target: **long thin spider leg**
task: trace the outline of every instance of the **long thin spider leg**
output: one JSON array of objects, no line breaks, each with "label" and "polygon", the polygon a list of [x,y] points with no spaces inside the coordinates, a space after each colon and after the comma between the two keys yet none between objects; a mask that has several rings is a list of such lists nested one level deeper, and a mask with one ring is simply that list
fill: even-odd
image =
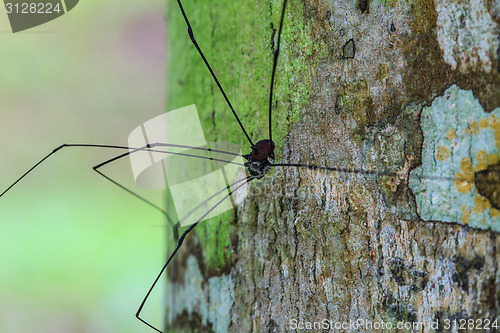
[{"label": "long thin spider leg", "polygon": [[186,219],[190,216],[197,210],[201,207],[202,207],[209,201],[230,187],[242,182],[243,181],[248,181],[254,178],[253,176],[248,176],[244,179],[239,179],[234,182],[226,187],[220,190],[206,199],[202,202],[189,211],[186,215],[181,218],[178,223]]},{"label": "long thin spider leg", "polygon": [[[160,272],[154,281],[140,305],[138,309],[135,317],[149,327],[161,333],[162,331],[153,326],[141,318],[140,314],[147,300],[158,281],[170,262],[171,262],[177,252],[181,246],[187,234],[193,230],[199,222],[203,220],[206,216],[225,200],[231,196],[233,192],[240,188],[255,178],[250,176],[245,179],[247,181],[242,184],[237,186],[234,190],[232,190],[220,200],[206,212],[193,224],[187,229],[184,232],[179,239],[178,243],[176,247],[162,268]],[[220,191],[217,194],[222,191],[230,189],[230,187],[241,180],[239,180]],[[192,213],[190,212],[180,219],[178,223],[184,219]],[[193,211],[197,209],[195,208]]]},{"label": "long thin spider leg", "polygon": [[[1,193],[0,196],[1,197],[17,184],[20,181],[46,160],[54,154],[63,148],[70,146],[76,146],[74,145],[63,144],[56,148],[51,152],[44,157],[38,162],[34,165],[22,175],[14,182]],[[78,144],[78,146],[87,146],[99,148],[115,148],[122,149],[127,148],[122,146],[106,145],[87,145],[82,144],[82,145]]]},{"label": "long thin spider leg", "polygon": [[[145,151],[157,153],[162,153],[181,156],[190,157],[215,161],[242,166],[244,167],[244,164],[231,161],[224,160],[211,157],[175,152],[165,151],[161,150],[151,149],[160,144],[157,143],[153,143],[139,148],[127,148],[131,150],[131,151],[115,157],[109,160],[103,162],[95,167],[99,168],[100,167],[110,163],[125,156],[127,156],[138,151]],[[215,151],[208,149],[202,149],[205,151]],[[169,146],[169,144],[161,144],[163,146]],[[243,155],[237,154],[233,154],[237,156],[241,156]],[[234,153],[222,152],[228,154],[232,154]]]},{"label": "long thin spider leg", "polygon": [[157,142],[153,143],[148,144],[151,146],[166,147],[174,147],[190,149],[197,150],[212,152],[215,152],[229,155],[238,156],[242,157],[243,155],[237,153],[219,150],[210,148],[198,147],[174,144],[169,144]]},{"label": "long thin spider leg", "polygon": [[[100,168],[110,163],[122,158],[130,155],[139,151],[148,151],[173,154],[174,155],[180,155],[190,157],[219,161],[225,162],[229,162],[217,159],[195,155],[171,152],[166,152],[147,148],[149,147],[160,146],[171,147],[194,148],[198,148],[188,146],[168,144],[158,143],[147,144],[146,149],[145,147],[134,149],[132,150],[105,161],[93,167],[94,171],[106,179],[120,188],[124,190],[135,197],[161,212],[166,216],[169,223],[171,225],[175,228],[179,228],[179,225],[174,223],[169,216],[167,212],[160,207],[126,187],[120,184],[102,172],[98,170]],[[219,152],[233,155],[238,156],[242,156],[235,153],[226,152],[218,150],[206,149],[201,149],[215,152]],[[238,163],[230,162],[239,166],[245,166]],[[164,175],[166,179],[166,175],[164,174]]]},{"label": "long thin spider leg", "polygon": [[281,15],[278,33],[277,45],[276,49],[274,53],[272,73],[269,97],[269,140],[272,141],[272,109],[273,93],[274,81],[277,64],[278,57],[280,50],[280,44],[282,29],[284,18],[285,9],[286,9],[287,0],[284,0]]},{"label": "long thin spider leg", "polygon": [[[173,235],[174,242],[177,243],[179,239],[179,222],[175,223],[172,220],[165,210],[143,197],[126,187],[116,181],[99,170],[99,168],[109,163],[109,160],[93,167],[93,168],[97,173],[109,181],[132,195],[140,200],[144,202],[163,213],[166,217],[168,222],[172,227]],[[173,272],[172,270],[173,277],[173,281],[177,281],[177,257],[175,257],[173,261]],[[120,158],[127,156],[132,153],[140,150],[134,150],[134,151],[119,155],[111,160],[115,161]],[[172,306],[175,305],[175,285],[173,282],[172,287]],[[165,183],[167,183],[167,177],[165,172],[165,168],[163,168],[165,180]],[[164,146],[166,145],[157,143],[152,145]],[[171,145],[178,147],[185,147],[187,146],[175,145]]]},{"label": "long thin spider leg", "polygon": [[[165,210],[143,197],[126,187],[116,181],[99,170],[99,165],[92,168],[100,175],[109,181],[145,203],[156,209],[164,214],[168,222],[172,227],[174,243],[178,243],[179,235],[178,231],[180,226],[179,223],[175,223]],[[177,258],[174,258],[173,265],[173,281],[177,281]],[[172,284],[172,305],[176,304],[175,303],[175,284]],[[123,154],[119,156],[122,157],[129,155],[127,154]],[[164,170],[164,176],[166,182],[166,175]]]},{"label": "long thin spider leg", "polygon": [[[188,154],[162,151],[159,151],[147,148],[141,147],[143,148],[137,148],[117,156],[101,163],[93,167],[94,170],[102,176],[119,187],[141,200],[155,208],[161,211],[168,217],[167,213],[159,207],[141,196],[115,181],[108,176],[99,171],[98,169],[108,164],[124,157],[130,155],[139,151],[157,152],[184,156],[204,159],[209,160],[222,162],[230,164],[233,164],[244,167],[244,164],[223,160],[214,158]],[[186,218],[196,210],[201,207],[214,197],[226,189],[223,189],[202,202],[190,211],[184,218]],[[154,143],[152,144],[148,144],[147,147],[153,147],[156,145],[162,145],[164,146],[168,144],[162,144]],[[172,223],[170,224],[178,228],[180,226],[178,221],[177,225]],[[242,181],[242,179],[239,180],[232,184],[234,185]],[[237,156],[242,156],[237,154],[233,154]],[[164,177],[167,177],[164,172]],[[250,176],[245,179],[251,178]],[[165,168],[163,168],[164,171],[165,172]]]},{"label": "long thin spider leg", "polygon": [[362,174],[369,175],[373,175],[375,176],[379,174],[377,171],[358,169],[347,168],[333,167],[327,167],[307,164],[285,163],[277,163],[272,165],[272,167],[294,167],[305,168],[315,170],[317,169],[322,170],[341,172],[348,173]]},{"label": "long thin spider leg", "polygon": [[[350,174],[359,174],[368,175],[376,177],[385,176],[395,176],[399,174],[397,172],[383,171],[379,171],[360,169],[350,168],[332,167],[328,167],[313,165],[305,164],[283,163],[273,164],[272,167],[294,167],[305,168],[313,170],[324,170],[329,171],[340,172]],[[473,183],[475,181],[471,179],[448,177],[437,176],[427,175],[412,175],[410,176],[418,179],[433,180],[456,181]]]},{"label": "long thin spider leg", "polygon": [[213,150],[206,148],[186,146],[154,143],[139,148],[115,145],[87,144],[63,144],[54,149],[29,169],[17,179],[0,194],[0,198],[30,173],[46,160],[54,154],[64,148],[71,147],[103,148],[129,150],[128,152],[106,161],[94,167],[94,168],[98,168],[130,154],[131,153],[137,151],[144,151],[177,155],[205,159],[243,166],[244,164],[214,158],[182,153],[151,149],[153,146],[174,147],[180,147],[206,151],[213,151],[233,155],[240,156],[242,155],[217,150]]},{"label": "long thin spider leg", "polygon": [[231,110],[238,123],[245,135],[252,147],[254,145],[252,141],[246,131],[235,111],[227,96],[207,60],[197,42],[195,38],[189,21],[186,15],[183,7],[180,0],[176,0],[186,23],[188,29],[188,33],[191,40],[204,62],[206,66],[210,72],[212,76],[223,96]]},{"label": "long thin spider leg", "polygon": [[135,197],[161,212],[166,216],[167,220],[172,227],[173,227],[177,226],[175,224],[170,217],[167,212],[157,205],[143,197],[126,187],[116,181],[102,172],[97,169],[99,168],[94,167],[93,169],[100,175],[106,179],[120,188],[124,190]]}]

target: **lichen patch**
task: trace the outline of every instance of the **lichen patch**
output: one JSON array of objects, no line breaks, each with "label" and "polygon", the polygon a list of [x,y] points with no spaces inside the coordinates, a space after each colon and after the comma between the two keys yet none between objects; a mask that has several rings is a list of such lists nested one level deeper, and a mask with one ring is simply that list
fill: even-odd
[{"label": "lichen patch", "polygon": [[199,266],[198,262],[194,256],[189,256],[186,265],[185,281],[183,285],[176,285],[175,297],[176,297],[176,308],[167,310],[172,313],[174,318],[186,314],[190,316],[194,314],[199,315],[202,327],[210,328],[217,332],[228,332],[230,323],[230,319],[227,315],[230,311],[234,303],[234,284],[230,275],[225,275],[218,277],[212,277],[208,279],[208,283],[206,283]]},{"label": "lichen patch", "polygon": [[423,108],[421,116],[421,126],[424,139],[422,151],[422,165],[414,170],[412,174],[418,177],[410,177],[410,187],[416,197],[418,213],[422,219],[466,224],[474,228],[500,230],[500,219],[496,211],[494,212],[487,198],[480,194],[474,182],[476,173],[499,161],[500,125],[498,118],[500,114],[500,107],[488,114],[474,97],[471,91],[461,89],[454,85],[444,92],[443,96],[435,98],[431,106]]}]

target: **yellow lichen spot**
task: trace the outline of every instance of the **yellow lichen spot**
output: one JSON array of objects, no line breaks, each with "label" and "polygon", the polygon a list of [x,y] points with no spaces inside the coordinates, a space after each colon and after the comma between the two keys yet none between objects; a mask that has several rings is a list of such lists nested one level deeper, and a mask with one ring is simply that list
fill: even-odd
[{"label": "yellow lichen spot", "polygon": [[500,156],[499,158],[498,154],[488,154],[488,165],[492,165],[497,164],[500,160]]},{"label": "yellow lichen spot", "polygon": [[460,170],[462,174],[463,174],[468,178],[472,179],[473,177],[473,167],[471,159],[468,157],[463,157],[460,164]]},{"label": "yellow lichen spot", "polygon": [[488,160],[487,154],[485,150],[479,150],[476,154],[477,165],[475,169],[478,171],[486,169]]},{"label": "yellow lichen spot", "polygon": [[488,124],[490,127],[494,132],[496,143],[497,148],[500,149],[500,123],[498,118],[493,114],[488,118]]},{"label": "yellow lichen spot", "polygon": [[453,129],[451,129],[446,132],[446,136],[448,140],[453,141],[456,137],[456,131]]},{"label": "yellow lichen spot", "polygon": [[472,160],[468,157],[464,157],[461,161],[460,166],[460,173],[455,175],[454,178],[455,184],[459,192],[464,194],[470,192],[472,188],[473,184],[474,175],[473,170]]},{"label": "yellow lichen spot", "polygon": [[471,130],[472,134],[477,134],[478,132],[478,126],[476,121],[472,121],[469,126]]},{"label": "yellow lichen spot", "polygon": [[493,129],[499,126],[499,121],[497,117],[493,114],[492,113],[488,119],[488,125]]},{"label": "yellow lichen spot", "polygon": [[463,205],[461,206],[462,214],[462,222],[465,226],[466,225],[470,222],[470,215],[471,215],[469,210]]},{"label": "yellow lichen spot", "polygon": [[482,129],[486,129],[486,128],[488,124],[487,120],[484,118],[479,120],[481,121],[479,122],[481,130]]},{"label": "yellow lichen spot", "polygon": [[491,208],[490,213],[491,217],[494,218],[500,216],[500,211],[494,208]]},{"label": "yellow lichen spot", "polygon": [[448,159],[450,155],[450,152],[446,146],[440,146],[437,151],[436,156],[437,159],[441,161],[444,161]]},{"label": "yellow lichen spot", "polygon": [[475,204],[474,211],[480,213],[486,211],[491,206],[489,201],[484,197],[480,195],[476,195],[475,198]]}]

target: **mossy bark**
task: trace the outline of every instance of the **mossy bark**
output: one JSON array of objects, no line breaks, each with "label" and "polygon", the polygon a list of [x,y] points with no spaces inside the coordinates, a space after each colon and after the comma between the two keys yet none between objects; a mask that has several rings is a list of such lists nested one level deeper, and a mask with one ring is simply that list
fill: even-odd
[{"label": "mossy bark", "polygon": [[[469,182],[475,173],[499,162],[498,149],[500,134],[494,115],[499,111],[499,76],[498,39],[499,14],[494,1],[451,1],[448,7],[438,0],[378,1],[289,0],[286,11],[273,108],[273,127],[278,161],[394,172],[392,176],[372,178],[366,176],[278,167],[261,180],[254,181],[248,198],[230,214],[198,225],[196,234],[189,235],[179,259],[181,276],[176,283],[176,308],[168,306],[176,329],[224,332],[292,332],[294,321],[315,323],[326,319],[334,323],[363,321],[395,326],[398,322],[418,322],[429,325],[438,321],[438,331],[445,331],[446,321],[500,319],[500,244],[498,212],[471,186],[464,190],[455,178],[464,169],[453,170],[454,151],[444,154],[440,144],[432,144],[439,133],[422,129],[422,121],[440,122],[439,118],[421,119],[424,109],[454,115],[456,103],[474,104],[484,113],[465,123],[484,124],[484,136],[474,136],[474,126],[443,135],[453,148],[465,144],[480,146],[474,156],[457,156],[470,159]],[[267,137],[267,105],[272,59],[283,1],[273,0],[240,2],[220,1],[183,1],[196,37],[254,142]],[[196,103],[208,140],[241,143],[245,154],[249,151],[247,142],[190,41],[175,1],[169,1],[170,68],[169,73],[169,110]],[[468,194],[459,217],[446,218],[436,213],[425,220],[421,215],[433,201],[414,196],[424,185],[411,171],[420,166],[425,176],[441,177],[430,193],[452,206],[460,201],[450,193]],[[472,214],[485,217],[469,227]],[[350,328],[345,331],[357,332],[363,328]],[[467,40],[468,50],[460,48]]]}]

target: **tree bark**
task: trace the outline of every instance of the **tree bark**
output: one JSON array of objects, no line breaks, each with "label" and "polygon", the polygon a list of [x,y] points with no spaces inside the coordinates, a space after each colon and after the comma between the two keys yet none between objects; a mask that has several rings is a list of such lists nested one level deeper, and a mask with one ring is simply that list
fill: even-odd
[{"label": "tree bark", "polygon": [[[283,163],[299,163],[354,169],[375,170],[384,174],[377,177],[289,167],[277,168],[264,178],[254,182],[247,200],[230,215],[201,224],[197,234],[190,236],[179,258],[181,276],[176,283],[176,306],[172,310],[176,329],[223,332],[303,332],[310,323],[312,331],[395,331],[398,323],[408,323],[418,332],[448,331],[446,326],[473,318],[476,331],[487,319],[500,321],[500,213],[492,204],[498,183],[483,192],[481,183],[474,183],[478,173],[498,164],[500,143],[499,7],[498,0],[463,1],[423,0],[405,1],[360,1],[289,0],[286,10],[273,107],[273,137],[277,143],[277,160]],[[228,2],[222,0],[208,4],[185,1],[186,13],[193,23],[193,31],[255,142],[267,138],[267,95],[282,1]],[[244,142],[225,103],[190,43],[175,3],[171,0],[169,12],[170,37],[172,48],[169,109],[196,103],[210,138]]]}]

